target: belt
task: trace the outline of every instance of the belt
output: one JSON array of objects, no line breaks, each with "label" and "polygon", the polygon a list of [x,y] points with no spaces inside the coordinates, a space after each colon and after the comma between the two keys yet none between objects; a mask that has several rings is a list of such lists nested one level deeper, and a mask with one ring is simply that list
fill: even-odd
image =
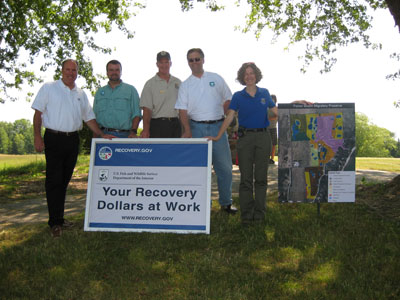
[{"label": "belt", "polygon": [[239,127],[240,132],[241,131],[248,132],[263,132],[267,131],[267,128],[249,128]]},{"label": "belt", "polygon": [[121,132],[130,132],[130,130],[125,130],[110,128],[101,127],[100,129],[103,131],[114,132],[118,132],[116,133]]},{"label": "belt", "polygon": [[158,118],[153,118],[150,120],[154,120],[167,121],[176,121],[179,119],[176,117],[162,117]]},{"label": "belt", "polygon": [[46,131],[50,133],[61,135],[67,136],[71,136],[78,135],[78,131],[71,132],[67,132],[59,131],[47,128],[46,127]]},{"label": "belt", "polygon": [[224,120],[224,118],[222,118],[218,120],[208,120],[200,121],[192,120],[193,122],[200,123],[209,124],[213,124]]}]

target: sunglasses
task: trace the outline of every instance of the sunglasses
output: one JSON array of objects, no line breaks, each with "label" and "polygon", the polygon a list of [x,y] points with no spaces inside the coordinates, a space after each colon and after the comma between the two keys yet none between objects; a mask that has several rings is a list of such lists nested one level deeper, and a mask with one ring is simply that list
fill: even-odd
[{"label": "sunglasses", "polygon": [[193,59],[189,59],[187,60],[191,63],[195,62],[199,62],[201,59],[202,58],[197,58],[199,57]]}]

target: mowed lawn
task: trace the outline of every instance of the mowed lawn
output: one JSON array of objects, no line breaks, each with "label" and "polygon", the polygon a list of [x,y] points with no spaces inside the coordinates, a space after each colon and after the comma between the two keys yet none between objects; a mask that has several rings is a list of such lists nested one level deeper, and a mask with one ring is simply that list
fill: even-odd
[{"label": "mowed lawn", "polygon": [[[269,191],[267,215],[264,223],[248,227],[241,226],[239,214],[228,216],[220,212],[215,200],[211,215],[211,235],[153,233],[131,233],[85,232],[83,228],[84,214],[69,217],[76,223],[58,239],[51,238],[47,224],[27,224],[0,229],[0,299],[150,299],[217,299],[230,300],[265,299],[400,299],[400,226],[398,220],[384,217],[361,202],[349,203],[323,204],[318,216],[315,204],[279,204],[277,191]],[[0,172],[2,184],[10,185],[22,183],[6,181],[11,177],[19,178],[25,176],[31,185],[43,185],[43,162],[38,170],[32,167],[24,171],[24,167],[11,167]],[[398,172],[400,168],[400,159],[357,159],[357,168],[370,169],[379,163],[388,171]],[[75,174],[87,174],[88,156],[80,156]],[[382,184],[382,189],[367,195],[381,200],[386,190]],[[238,206],[238,198],[234,196],[234,202]]]},{"label": "mowed lawn", "polygon": [[[361,157],[356,157],[356,169],[367,170],[376,170],[392,172],[400,172],[400,158],[383,158]],[[45,161],[44,154],[13,155],[4,154],[0,154],[0,170],[10,167],[20,166],[34,162]],[[278,159],[276,156],[276,160]]]},{"label": "mowed lawn", "polygon": [[356,158],[356,169],[365,170],[376,170],[400,173],[400,158],[376,158],[366,157],[362,157],[360,158]]}]

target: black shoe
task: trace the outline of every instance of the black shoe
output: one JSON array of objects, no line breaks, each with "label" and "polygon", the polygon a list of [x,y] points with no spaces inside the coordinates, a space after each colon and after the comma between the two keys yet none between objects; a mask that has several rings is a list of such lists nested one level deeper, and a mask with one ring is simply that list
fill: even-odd
[{"label": "black shoe", "polygon": [[228,213],[228,214],[232,214],[232,215],[237,213],[238,211],[238,209],[232,205],[229,205],[225,206],[221,206],[221,211],[224,211]]},{"label": "black shoe", "polygon": [[269,164],[275,164],[275,161],[272,159],[270,159],[269,162]]}]

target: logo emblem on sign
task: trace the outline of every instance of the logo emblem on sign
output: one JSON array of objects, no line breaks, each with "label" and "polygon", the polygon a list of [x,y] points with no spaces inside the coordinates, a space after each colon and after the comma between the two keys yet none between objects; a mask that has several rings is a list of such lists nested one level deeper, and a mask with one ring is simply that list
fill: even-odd
[{"label": "logo emblem on sign", "polygon": [[106,146],[101,148],[100,148],[99,152],[98,155],[99,153],[99,158],[102,160],[107,160],[111,158],[112,156],[112,149],[110,147]]},{"label": "logo emblem on sign", "polygon": [[108,170],[99,170],[99,180],[103,182],[107,181],[108,177]]}]

